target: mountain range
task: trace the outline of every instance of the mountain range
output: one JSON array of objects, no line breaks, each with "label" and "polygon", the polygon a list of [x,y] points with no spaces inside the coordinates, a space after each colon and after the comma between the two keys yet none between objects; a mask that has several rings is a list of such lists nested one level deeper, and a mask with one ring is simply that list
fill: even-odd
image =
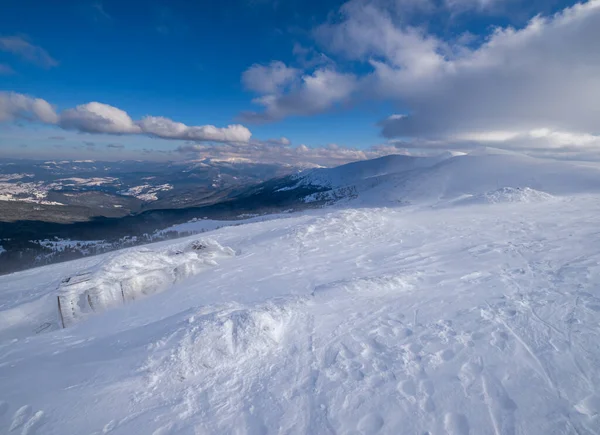
[{"label": "mountain range", "polygon": [[[339,204],[367,206],[425,205],[435,207],[482,202],[527,201],[543,200],[555,195],[597,191],[600,178],[598,167],[588,164],[540,159],[516,153],[487,148],[469,154],[447,153],[431,157],[391,155],[371,160],[355,162],[333,168],[313,168],[300,171],[296,168],[261,165],[221,163],[207,161],[163,166],[136,162],[101,163],[95,162],[48,162],[33,164],[4,164],[4,178],[21,176],[4,182],[5,189],[36,185],[38,190],[28,194],[14,194],[2,207],[5,218],[16,210],[16,217],[4,223],[0,243],[3,248],[2,273],[178,236],[179,232],[170,232],[167,228],[193,220],[237,221],[249,216],[260,216]],[[23,181],[41,175],[44,179],[35,183]],[[7,167],[16,172],[7,176]],[[35,209],[33,213],[26,212],[27,207]]]}]

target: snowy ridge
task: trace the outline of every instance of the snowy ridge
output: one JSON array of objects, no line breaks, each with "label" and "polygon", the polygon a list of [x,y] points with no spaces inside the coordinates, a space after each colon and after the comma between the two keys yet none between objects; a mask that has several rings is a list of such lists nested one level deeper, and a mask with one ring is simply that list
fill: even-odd
[{"label": "snowy ridge", "polygon": [[[445,154],[437,157],[416,157],[392,155],[373,160],[353,163],[336,168],[312,170],[298,174],[296,184],[287,189],[292,189],[302,186],[315,186],[325,190],[305,196],[305,202],[323,201],[330,204],[335,203],[375,206],[383,206],[403,204],[435,205],[472,197],[474,201],[521,201],[550,198],[543,195],[563,195],[596,192],[600,191],[600,167],[567,162],[560,162],[534,158],[522,154],[483,148],[466,155]],[[470,201],[456,201],[455,205],[466,205]]]},{"label": "snowy ridge", "polygon": [[346,186],[354,185],[362,181],[387,175],[400,173],[419,168],[425,168],[433,165],[444,159],[452,157],[449,153],[434,157],[419,157],[400,155],[391,155],[375,159],[351,163],[334,168],[322,168],[305,171],[298,175],[300,185],[310,185],[334,188],[340,188]]}]

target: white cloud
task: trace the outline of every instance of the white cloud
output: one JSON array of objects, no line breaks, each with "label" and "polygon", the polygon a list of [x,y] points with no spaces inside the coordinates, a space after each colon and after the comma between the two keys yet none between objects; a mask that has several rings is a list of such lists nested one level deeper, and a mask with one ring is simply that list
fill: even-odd
[{"label": "white cloud", "polygon": [[326,111],[348,100],[357,87],[356,79],[353,75],[340,73],[330,68],[319,68],[311,74],[303,75],[298,85],[287,92],[281,92],[267,95],[254,99],[253,102],[263,106],[264,110],[260,112],[247,112],[242,114],[243,119],[256,122],[278,120],[288,116],[301,115],[312,115]]},{"label": "white cloud", "polygon": [[[598,146],[597,136],[600,132],[600,51],[596,48],[600,37],[600,0],[593,0],[567,8],[552,16],[536,16],[521,28],[494,28],[488,36],[480,35],[476,38],[461,36],[445,41],[427,31],[427,25],[410,25],[406,15],[453,10],[456,14],[468,9],[497,13],[514,0],[451,0],[432,2],[377,0],[350,0],[323,24],[314,29],[313,35],[325,50],[341,59],[371,65],[371,71],[358,76],[342,72],[330,61],[320,66],[301,62],[308,52],[304,47],[296,46],[294,52],[304,67],[317,69],[281,86],[265,85],[265,94],[252,101],[263,106],[263,111],[242,114],[249,121],[272,121],[295,115],[310,115],[328,111],[355,98],[393,101],[401,111],[380,122],[383,135],[388,138],[403,138],[413,145],[465,144],[470,148],[477,142],[529,149],[589,148]],[[538,1],[528,6],[545,8]],[[550,133],[535,137],[536,131]]]},{"label": "white cloud", "polygon": [[482,146],[519,152],[535,156],[556,159],[566,159],[586,161],[600,161],[600,135],[585,134],[554,130],[547,128],[534,129],[536,130],[519,132],[511,131],[497,131],[465,133],[441,139],[416,138],[407,140],[389,140],[388,145],[413,154],[435,154],[447,150],[453,150],[467,152]]},{"label": "white cloud", "polygon": [[58,124],[61,128],[87,133],[110,134],[145,134],[165,139],[189,140],[195,141],[230,142],[247,143],[251,137],[251,131],[240,124],[230,125],[224,128],[219,128],[212,125],[190,126],[163,117],[147,116],[138,121],[134,121],[127,112],[115,107],[97,102],[83,104],[71,109],[67,109],[57,114],[49,103],[44,100],[32,98],[21,94],[9,92],[0,92],[0,121],[11,121],[17,119],[25,119],[50,124]]},{"label": "white cloud", "polygon": [[551,17],[536,16],[523,28],[496,28],[478,48],[444,42],[422,30],[399,24],[386,9],[360,1],[352,0],[341,8],[341,20],[324,24],[315,30],[316,37],[329,50],[346,58],[370,63],[374,71],[360,78],[360,92],[363,97],[395,101],[406,113],[402,116],[389,117],[380,123],[385,137],[454,138],[466,135],[488,135],[492,132],[509,131],[520,135],[539,128],[594,134],[600,132],[600,51],[597,47],[600,36],[600,0],[592,0],[569,8]]},{"label": "white cloud", "polygon": [[230,125],[225,128],[218,128],[212,125],[198,126],[188,126],[182,123],[176,122],[164,117],[158,117],[146,116],[138,124],[142,131],[148,134],[167,139],[174,139],[198,141],[231,142],[249,142],[251,135],[250,130],[241,125]]},{"label": "white cloud", "polygon": [[422,30],[408,26],[402,27],[396,24],[390,11],[382,9],[374,4],[352,0],[340,8],[341,22],[327,23],[317,27],[314,31],[315,39],[333,52],[354,60],[385,59],[389,64],[415,75],[426,74],[440,66],[443,62],[443,57],[439,52],[445,48],[445,44],[433,37],[425,35]]},{"label": "white cloud", "polygon": [[32,44],[22,37],[20,36],[7,36],[5,37],[0,37],[0,50],[14,54],[31,63],[44,68],[49,68],[58,66],[58,61],[51,57],[47,51],[41,47]]},{"label": "white cloud", "polygon": [[124,111],[115,107],[106,104],[95,102],[91,102],[86,104],[80,105],[75,108],[64,110],[60,115],[60,124],[62,128],[91,133],[105,133],[116,134],[141,133],[142,129],[134,123],[130,116]]},{"label": "white cloud", "polygon": [[301,71],[295,68],[288,67],[282,61],[273,61],[268,65],[263,65],[255,64],[242,73],[242,82],[247,89],[262,94],[273,94],[290,84],[297,78]]},{"label": "white cloud", "polygon": [[12,92],[0,92],[0,122],[9,121],[20,119],[36,121],[52,124],[58,122],[58,116],[51,105],[43,99],[33,98],[25,95]]}]

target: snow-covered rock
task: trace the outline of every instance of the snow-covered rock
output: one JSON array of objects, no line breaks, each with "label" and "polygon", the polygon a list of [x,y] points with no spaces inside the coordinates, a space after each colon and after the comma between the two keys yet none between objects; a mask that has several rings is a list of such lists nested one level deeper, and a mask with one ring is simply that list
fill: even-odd
[{"label": "snow-covered rock", "polygon": [[82,270],[61,280],[57,293],[61,326],[67,327],[83,319],[89,314],[102,311],[113,306],[125,303],[166,290],[177,282],[197,274],[206,269],[217,265],[216,259],[235,255],[232,249],[223,247],[213,240],[196,240],[183,247],[178,246],[167,250],[135,249],[112,255],[91,269]]}]

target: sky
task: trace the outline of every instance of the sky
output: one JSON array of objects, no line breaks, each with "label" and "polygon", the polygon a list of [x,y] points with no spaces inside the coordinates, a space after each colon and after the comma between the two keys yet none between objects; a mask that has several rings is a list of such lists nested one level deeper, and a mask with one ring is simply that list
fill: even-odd
[{"label": "sky", "polygon": [[60,2],[26,0],[0,1],[0,157],[182,160],[204,158],[229,160],[330,165],[393,153],[427,154],[448,150],[467,151],[481,145],[558,158],[598,160],[600,137],[600,0],[579,3],[554,0],[230,0],[217,2],[173,0],[64,0]]}]

